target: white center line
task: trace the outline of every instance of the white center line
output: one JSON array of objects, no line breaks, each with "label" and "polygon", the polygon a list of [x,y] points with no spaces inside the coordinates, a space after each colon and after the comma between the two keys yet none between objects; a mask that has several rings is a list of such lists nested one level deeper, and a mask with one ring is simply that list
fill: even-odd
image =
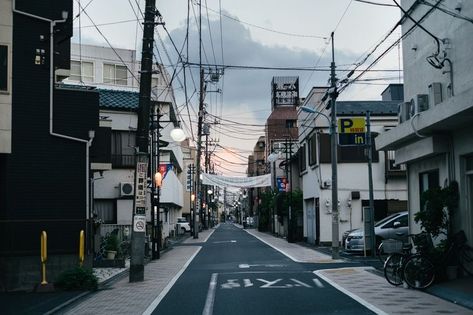
[{"label": "white center line", "polygon": [[202,315],[209,315],[213,314],[213,307],[215,299],[215,289],[216,289],[218,273],[212,273],[208,291],[205,306]]}]

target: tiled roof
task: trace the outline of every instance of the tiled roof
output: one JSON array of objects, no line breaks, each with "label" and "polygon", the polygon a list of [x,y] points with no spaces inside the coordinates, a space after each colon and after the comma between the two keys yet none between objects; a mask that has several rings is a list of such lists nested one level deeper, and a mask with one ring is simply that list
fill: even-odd
[{"label": "tiled roof", "polygon": [[398,105],[401,101],[337,101],[337,115],[365,115],[368,110],[370,111],[372,115],[377,115],[396,116],[398,112]]},{"label": "tiled roof", "polygon": [[139,100],[139,92],[123,91],[116,90],[96,89],[99,93],[99,104],[100,108],[117,109],[131,109],[135,110],[138,108]]}]

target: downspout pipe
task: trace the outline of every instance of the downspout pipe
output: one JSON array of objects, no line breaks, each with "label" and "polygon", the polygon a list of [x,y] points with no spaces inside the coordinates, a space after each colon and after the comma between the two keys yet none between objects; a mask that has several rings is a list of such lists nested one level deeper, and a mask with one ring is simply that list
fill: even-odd
[{"label": "downspout pipe", "polygon": [[13,12],[19,14],[35,19],[47,22],[50,24],[50,88],[49,95],[50,93],[49,101],[50,113],[49,134],[52,136],[79,142],[84,143],[86,147],[86,176],[85,180],[86,190],[86,219],[90,219],[89,208],[89,194],[90,196],[89,187],[89,149],[93,140],[93,136],[88,140],[83,139],[69,136],[67,135],[55,133],[53,130],[53,111],[54,109],[53,104],[54,82],[54,27],[59,23],[64,23],[67,19],[67,14],[63,19],[57,20],[53,20],[36,15],[27,12],[21,11],[16,9],[16,0],[13,0]]}]

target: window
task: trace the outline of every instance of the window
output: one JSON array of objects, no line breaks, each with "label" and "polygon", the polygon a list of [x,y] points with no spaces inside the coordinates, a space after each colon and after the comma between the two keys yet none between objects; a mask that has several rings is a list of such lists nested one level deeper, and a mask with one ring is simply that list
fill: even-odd
[{"label": "window", "polygon": [[159,78],[155,77],[157,78],[153,77],[152,80],[152,87],[154,88],[158,86],[159,86]]},{"label": "window", "polygon": [[311,166],[317,163],[317,133],[313,133],[308,142],[309,144],[309,165],[311,165]]},{"label": "window", "polygon": [[424,202],[421,194],[431,188],[438,187],[439,187],[439,171],[440,170],[436,169],[430,171],[419,173],[419,185],[420,205],[420,209],[424,209]]},{"label": "window", "polygon": [[300,170],[302,171],[306,170],[306,146],[305,144],[301,147],[300,151],[299,160],[300,166]]},{"label": "window", "polygon": [[103,223],[108,224],[116,224],[117,220],[117,213],[115,205],[116,204],[114,199],[98,199],[94,200],[94,211],[97,215],[97,218],[102,220]]},{"label": "window", "polygon": [[293,128],[297,127],[297,121],[295,120],[286,120],[286,124],[285,122],[286,128]]},{"label": "window", "polygon": [[94,82],[94,69],[93,62],[79,61],[72,61],[71,59],[71,66],[69,79],[74,81],[89,82]]},{"label": "window", "polygon": [[0,45],[0,91],[8,91],[8,46],[4,45]]},{"label": "window", "polygon": [[112,159],[112,167],[118,168],[122,167],[126,168],[130,167],[134,167],[135,157],[135,151],[134,147],[136,146],[136,133],[128,131],[112,131],[112,145],[111,149]]},{"label": "window", "polygon": [[113,84],[120,85],[127,85],[127,68],[126,66],[110,64],[104,64],[103,67],[103,83]]}]

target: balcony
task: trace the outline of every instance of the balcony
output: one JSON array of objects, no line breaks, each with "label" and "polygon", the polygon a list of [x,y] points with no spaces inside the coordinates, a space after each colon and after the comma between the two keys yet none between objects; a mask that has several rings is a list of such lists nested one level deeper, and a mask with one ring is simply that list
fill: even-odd
[{"label": "balcony", "polygon": [[134,168],[136,163],[135,162],[135,155],[116,155],[112,154],[111,156],[112,164],[112,168]]}]

